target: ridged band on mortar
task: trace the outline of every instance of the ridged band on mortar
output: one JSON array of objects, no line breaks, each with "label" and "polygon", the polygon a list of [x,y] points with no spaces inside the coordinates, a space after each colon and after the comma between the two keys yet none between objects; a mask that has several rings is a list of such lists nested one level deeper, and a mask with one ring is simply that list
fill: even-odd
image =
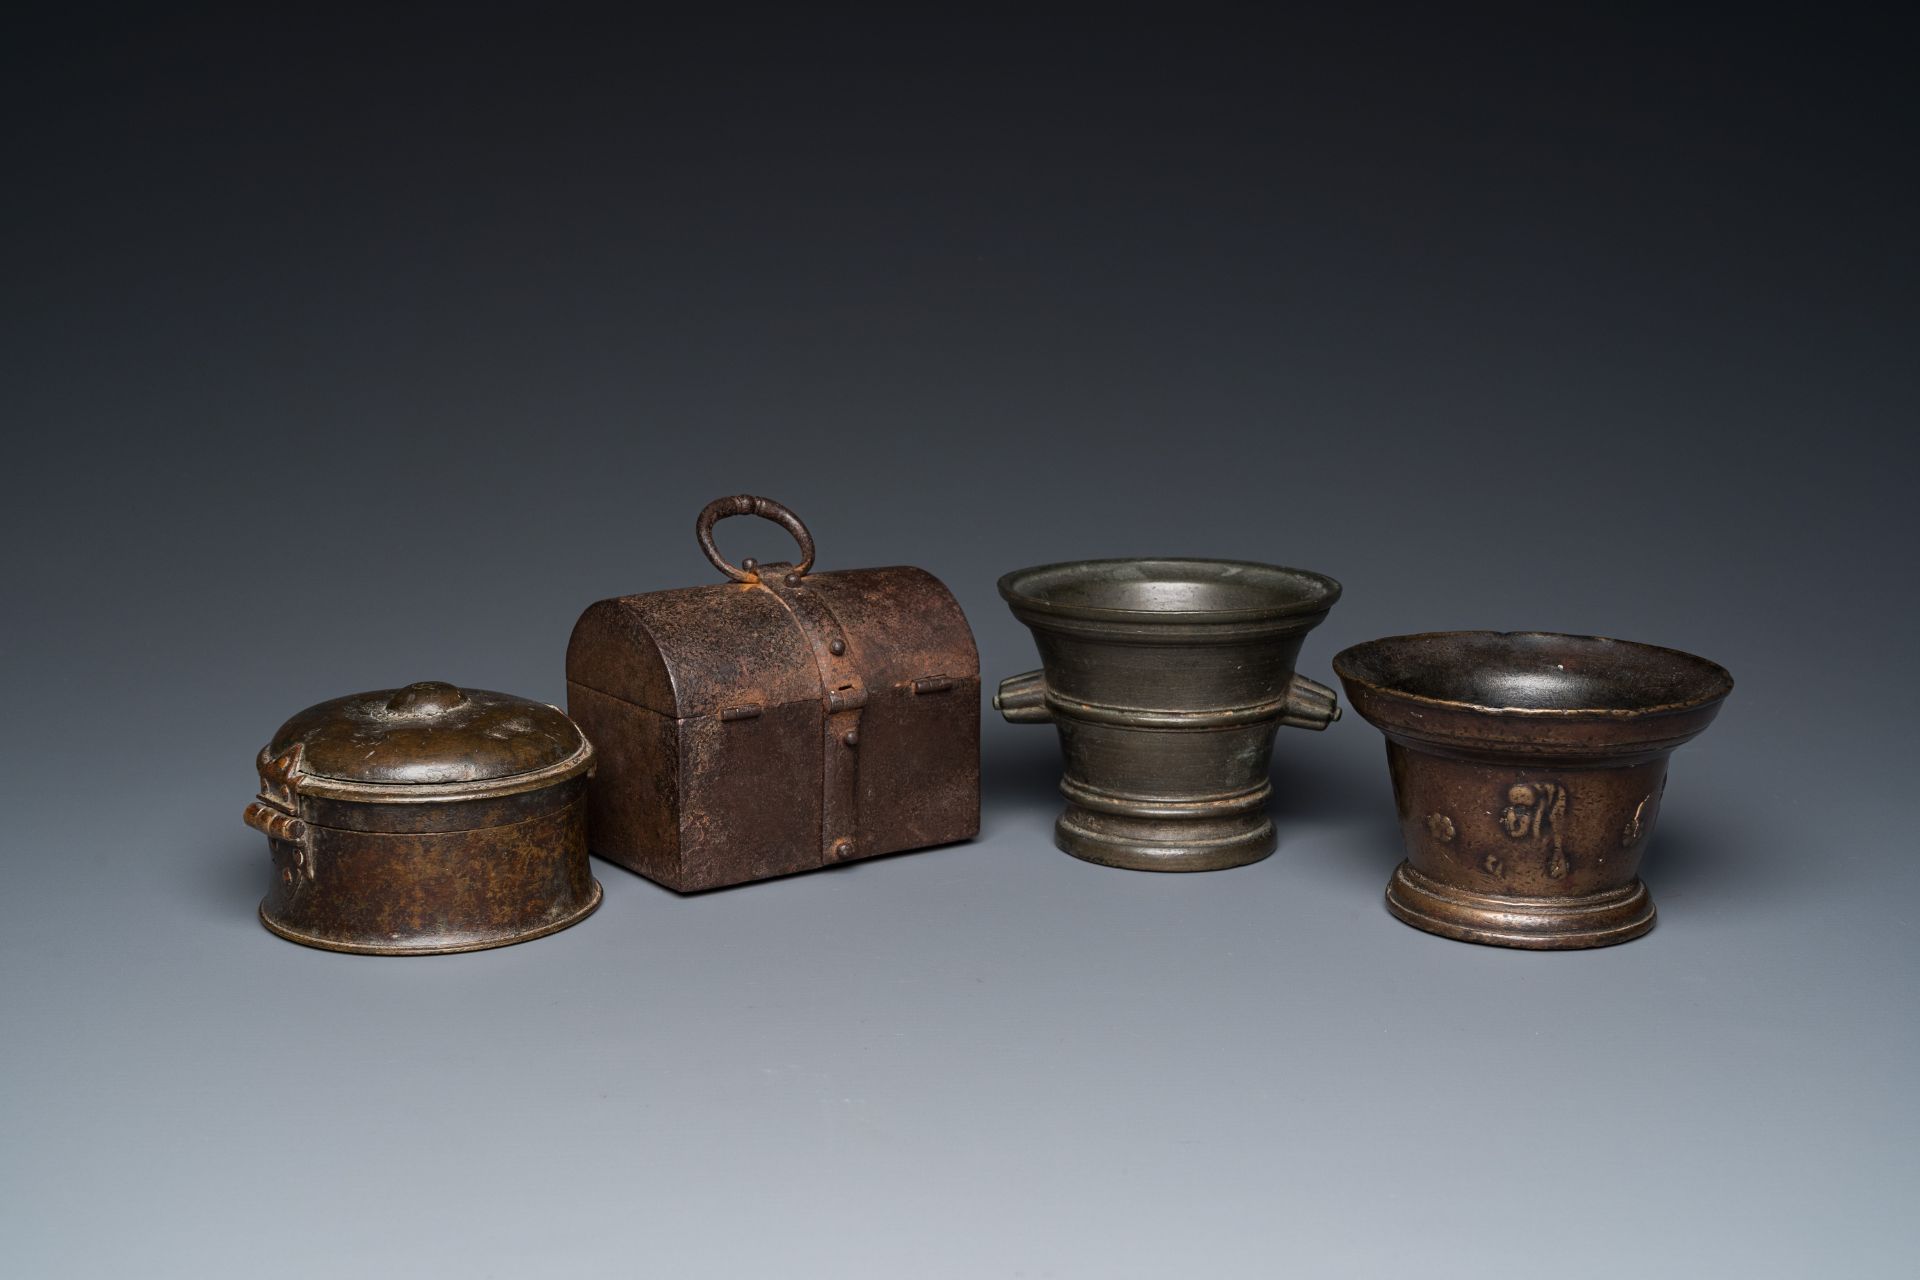
[{"label": "ridged band on mortar", "polygon": [[1271,783],[1265,781],[1247,791],[1181,800],[1121,794],[1093,788],[1069,778],[1060,781],[1060,791],[1074,805],[1091,811],[1133,818],[1200,819],[1227,817],[1263,810],[1271,795]]}]

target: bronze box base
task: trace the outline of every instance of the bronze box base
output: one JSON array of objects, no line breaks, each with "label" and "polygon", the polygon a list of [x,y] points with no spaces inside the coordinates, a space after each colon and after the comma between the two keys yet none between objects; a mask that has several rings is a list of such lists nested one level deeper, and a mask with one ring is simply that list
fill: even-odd
[{"label": "bronze box base", "polygon": [[541,938],[568,928],[592,915],[602,903],[603,889],[596,879],[591,882],[591,896],[569,913],[542,925],[514,930],[502,929],[471,932],[465,936],[451,936],[438,941],[389,945],[363,942],[346,942],[334,937],[303,932],[273,917],[266,901],[261,902],[258,913],[261,923],[271,932],[284,939],[315,948],[350,954],[377,955],[418,955],[451,954],[491,949]]}]

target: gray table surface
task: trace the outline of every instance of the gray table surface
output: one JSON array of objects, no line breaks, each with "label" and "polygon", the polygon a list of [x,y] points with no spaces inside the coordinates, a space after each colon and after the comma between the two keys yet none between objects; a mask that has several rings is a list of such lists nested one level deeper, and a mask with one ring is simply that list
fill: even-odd
[{"label": "gray table surface", "polygon": [[[10,1276],[1907,1276],[1920,1246],[1914,723],[1912,190],[1893,175],[1875,80],[1779,43],[1760,52],[1675,19],[1656,46],[1598,26],[1580,55],[1527,63],[1463,37],[1454,59],[1430,59],[1417,30],[1263,43],[1125,19],[1123,43],[1048,27],[1012,46],[786,30],[808,53],[724,69],[704,46],[488,25],[464,44],[409,18],[384,34],[160,27],[11,52],[42,125],[23,141],[10,285],[0,677],[0,1273]],[[255,922],[267,851],[240,822],[255,751],[285,716],[325,697],[435,677],[559,702],[570,624],[597,597],[711,581],[690,526],[709,497],[768,492],[811,522],[824,568],[918,563],[951,584],[976,628],[987,682],[1035,664],[992,580],[1017,565],[1098,555],[1193,554],[1268,560],[1330,572],[1348,591],[1301,659],[1322,680],[1338,647],[1384,633],[1481,627],[1606,633],[1705,653],[1740,682],[1718,724],[1678,754],[1646,873],[1662,916],[1651,936],[1613,950],[1544,956],[1446,943],[1395,923],[1379,899],[1399,850],[1378,733],[1355,718],[1280,743],[1275,857],[1237,871],[1176,878],[1094,868],[1049,847],[1058,757],[1047,729],[988,723],[978,841],[687,899],[599,862],[605,905],[575,930],[494,953],[402,960],[329,955],[280,942]],[[775,559],[782,535],[729,523],[723,546]]]}]

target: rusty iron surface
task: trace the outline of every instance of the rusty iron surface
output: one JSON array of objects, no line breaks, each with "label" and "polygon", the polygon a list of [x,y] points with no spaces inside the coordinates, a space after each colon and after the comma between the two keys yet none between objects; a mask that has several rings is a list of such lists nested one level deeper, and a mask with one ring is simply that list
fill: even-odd
[{"label": "rusty iron surface", "polygon": [[[809,870],[836,863],[972,838],[979,825],[979,686],[977,653],[966,619],[949,591],[933,576],[911,566],[813,573],[814,542],[797,515],[769,499],[742,495],[709,503],[696,522],[697,540],[726,583],[606,599],[587,608],[575,627],[567,653],[568,711],[595,746],[602,762],[589,798],[589,837],[594,853],[680,892],[693,892]],[[727,562],[713,541],[713,525],[724,517],[751,514],[774,520],[794,534],[801,556],[793,563]]]},{"label": "rusty iron surface", "polygon": [[1715,663],[1677,650],[1600,638],[1542,633],[1459,632],[1390,637],[1345,649],[1333,664],[1356,711],[1386,734],[1388,762],[1407,856],[1390,879],[1386,903],[1395,916],[1417,928],[1458,940],[1529,949],[1579,949],[1630,941],[1653,928],[1656,908],[1638,872],[1662,802],[1670,753],[1709,726],[1732,687],[1732,677]]},{"label": "rusty iron surface", "polygon": [[1279,727],[1324,729],[1341,714],[1333,692],[1293,670],[1306,634],[1324,620],[1342,588],[1321,574],[1247,562],[1189,559],[1087,561],[1039,566],[1006,574],[998,584],[1014,615],[1032,630],[1044,667],[1003,680],[994,703],[1009,722],[1054,724],[1066,759],[1061,788],[1069,803],[1054,828],[1057,847],[1087,861],[1135,870],[1204,871],[1245,865],[1270,855],[1277,839],[1268,811],[1271,750]]},{"label": "rusty iron surface", "polygon": [[268,929],[290,940],[329,950],[373,954],[432,954],[496,947],[545,935],[583,919],[597,907],[602,891],[591,875],[585,841],[586,789],[595,762],[591,745],[558,709],[508,695],[425,682],[318,704],[288,721],[258,757],[261,791],[242,817],[268,837],[275,872],[258,914]]}]

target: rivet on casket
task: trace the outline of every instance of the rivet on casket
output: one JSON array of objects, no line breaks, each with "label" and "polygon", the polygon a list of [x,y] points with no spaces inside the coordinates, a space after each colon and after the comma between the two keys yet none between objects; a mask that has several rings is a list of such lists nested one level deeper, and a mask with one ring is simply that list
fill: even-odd
[{"label": "rivet on casket", "polygon": [[835,656],[842,656],[846,651],[846,646],[844,640],[836,638],[830,642],[829,647],[830,652]]},{"label": "rivet on casket", "polygon": [[858,735],[856,731],[849,730],[843,736],[842,740],[845,745],[850,748],[858,746]]}]

